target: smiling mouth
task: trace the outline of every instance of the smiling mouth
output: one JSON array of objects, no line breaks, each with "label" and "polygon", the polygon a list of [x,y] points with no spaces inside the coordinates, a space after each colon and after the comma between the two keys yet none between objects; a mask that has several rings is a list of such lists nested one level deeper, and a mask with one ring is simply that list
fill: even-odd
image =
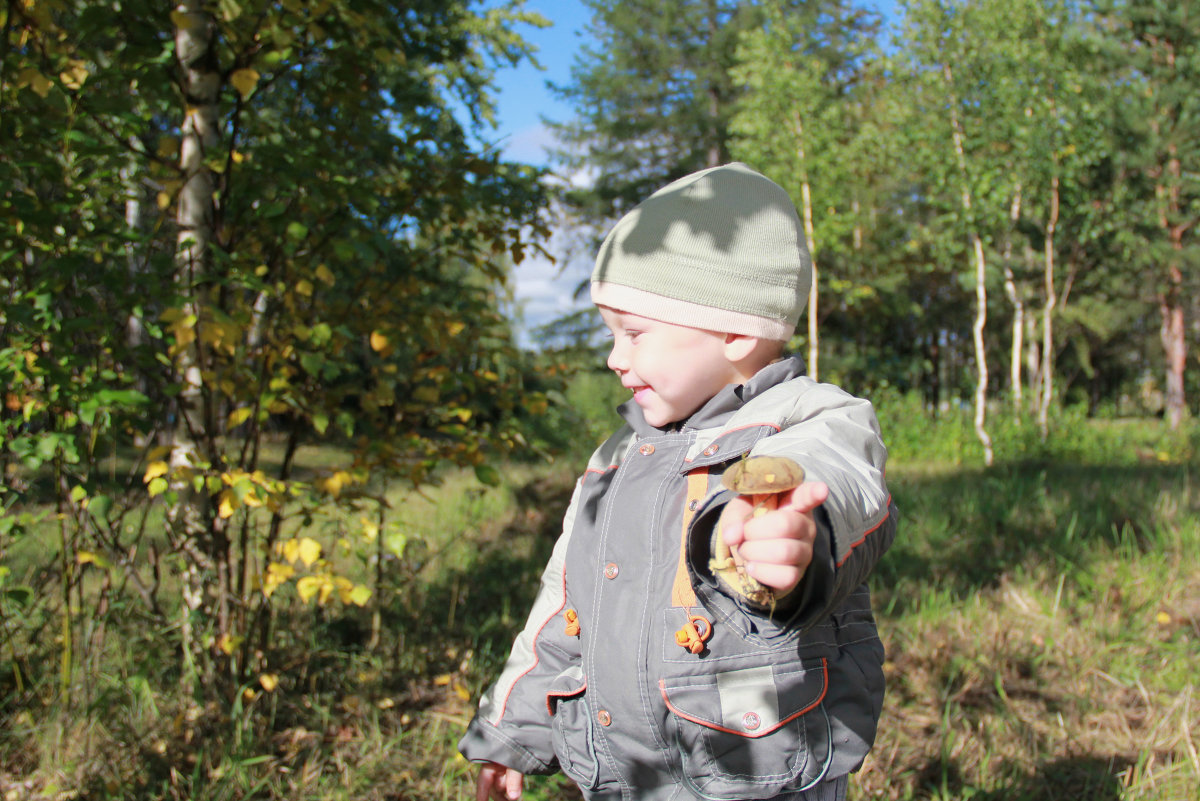
[{"label": "smiling mouth", "polygon": [[633,393],[634,400],[639,402],[647,396],[652,389],[648,386],[644,385],[630,388]]}]

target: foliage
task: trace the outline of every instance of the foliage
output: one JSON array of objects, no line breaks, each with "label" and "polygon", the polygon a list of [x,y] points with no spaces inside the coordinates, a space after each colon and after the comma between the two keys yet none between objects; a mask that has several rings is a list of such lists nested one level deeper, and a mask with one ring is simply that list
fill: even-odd
[{"label": "foliage", "polygon": [[[558,88],[576,114],[559,128],[564,145],[560,166],[596,181],[573,196],[590,222],[624,210],[670,179],[705,165],[702,131],[724,130],[719,147],[782,183],[800,207],[809,184],[820,291],[821,377],[868,394],[885,387],[920,390],[935,409],[972,394],[981,356],[991,368],[987,399],[999,413],[1019,417],[1038,411],[1038,398],[1087,404],[1091,412],[1137,397],[1149,382],[1169,410],[1195,381],[1195,327],[1185,322],[1200,314],[1195,279],[1194,137],[1188,138],[1196,19],[1180,3],[1078,2],[1071,0],[915,0],[900,4],[890,19],[891,40],[861,5],[839,2],[676,3],[660,14],[660,4],[640,1],[594,3],[595,48],[580,53],[570,80]],[[975,265],[981,261],[986,299],[982,349],[973,347]],[[732,77],[715,107],[697,98]],[[692,53],[706,52],[703,72],[692,67]],[[955,152],[954,122],[958,122],[962,159]],[[974,258],[972,232],[979,240],[981,259]]]},{"label": "foliage", "polygon": [[[231,2],[163,5],[61,1],[6,4],[0,109],[4,146],[0,161],[0,380],[6,388],[0,427],[5,484],[0,504],[55,512],[59,590],[44,610],[58,617],[63,702],[80,692],[73,670],[102,657],[110,616],[135,614],[166,640],[181,637],[179,659],[161,645],[143,654],[186,682],[201,674],[196,697],[237,705],[239,687],[280,670],[269,655],[276,627],[273,601],[286,585],[314,604],[371,605],[380,576],[350,580],[340,562],[365,550],[381,560],[397,545],[381,536],[391,508],[367,483],[381,476],[416,487],[437,481],[444,465],[469,465],[486,484],[497,480],[489,458],[525,447],[522,429],[545,406],[545,389],[498,311],[510,265],[540,246],[546,199],[536,171],[479,148],[450,111],[458,103],[482,126],[493,113],[489,85],[494,67],[526,58],[529,48],[511,29],[517,21],[539,22],[516,4],[476,14],[467,3]],[[298,476],[294,459],[302,445],[325,439],[344,441],[349,458]],[[35,521],[28,513],[6,517],[0,536],[0,565]],[[34,669],[32,641],[12,664],[18,675]],[[269,469],[265,456],[274,441],[283,452]]]}]

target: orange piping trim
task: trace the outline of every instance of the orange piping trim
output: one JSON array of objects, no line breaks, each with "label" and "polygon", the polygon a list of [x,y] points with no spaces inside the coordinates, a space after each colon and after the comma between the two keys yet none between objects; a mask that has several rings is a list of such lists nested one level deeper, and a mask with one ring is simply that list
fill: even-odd
[{"label": "orange piping trim", "polygon": [[664,679],[659,681],[660,692],[668,709],[677,716],[708,728],[745,737],[749,739],[755,739],[770,734],[789,722],[811,710],[821,703],[828,691],[828,674],[827,659],[822,657],[823,685],[820,696],[812,703],[780,721],[775,726],[761,732],[751,733],[722,726],[695,716],[690,715],[680,710],[672,704],[667,694]]},{"label": "orange piping trim", "polygon": [[[890,512],[884,514],[884,516],[878,523],[863,533],[859,540],[851,544],[846,554],[841,560],[836,563],[837,568],[842,566],[849,558],[852,554],[853,550],[865,542],[868,536],[882,526],[890,518]],[[886,506],[890,508],[893,497],[889,494]]]}]

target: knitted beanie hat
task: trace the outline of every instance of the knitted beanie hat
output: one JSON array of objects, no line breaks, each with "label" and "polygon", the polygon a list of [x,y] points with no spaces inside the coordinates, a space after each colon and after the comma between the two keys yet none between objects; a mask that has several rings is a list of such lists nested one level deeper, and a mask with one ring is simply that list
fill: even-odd
[{"label": "knitted beanie hat", "polygon": [[661,188],[618,221],[600,246],[591,280],[591,299],[596,304],[677,325],[785,341],[791,336],[807,300],[812,278],[811,262],[795,206],[781,187],[743,164],[733,163],[690,174]]}]

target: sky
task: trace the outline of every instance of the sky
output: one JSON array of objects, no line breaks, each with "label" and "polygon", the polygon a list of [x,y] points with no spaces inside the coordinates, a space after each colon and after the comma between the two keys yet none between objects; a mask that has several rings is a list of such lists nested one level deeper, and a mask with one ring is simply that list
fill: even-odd
[{"label": "sky", "polygon": [[[553,24],[549,27],[518,26],[517,32],[537,48],[536,58],[544,69],[540,70],[527,63],[497,71],[497,128],[484,134],[485,142],[499,146],[508,159],[538,165],[546,165],[546,147],[553,141],[541,118],[562,122],[570,118],[571,108],[555,98],[545,84],[550,80],[567,84],[575,57],[586,40],[586,28],[591,13],[580,0],[526,0],[525,9],[539,13]],[[557,264],[540,257],[529,257],[515,268],[515,296],[523,311],[525,335],[528,329],[590,304],[586,301],[573,298],[574,290],[590,271],[590,254],[577,252],[572,259],[560,258]],[[889,19],[894,15],[894,0],[860,0],[861,4],[876,7]],[[569,233],[564,232],[550,242],[548,250],[561,256],[568,248]],[[499,6],[502,0],[484,0],[483,7]],[[523,335],[522,344],[530,344]]]}]

